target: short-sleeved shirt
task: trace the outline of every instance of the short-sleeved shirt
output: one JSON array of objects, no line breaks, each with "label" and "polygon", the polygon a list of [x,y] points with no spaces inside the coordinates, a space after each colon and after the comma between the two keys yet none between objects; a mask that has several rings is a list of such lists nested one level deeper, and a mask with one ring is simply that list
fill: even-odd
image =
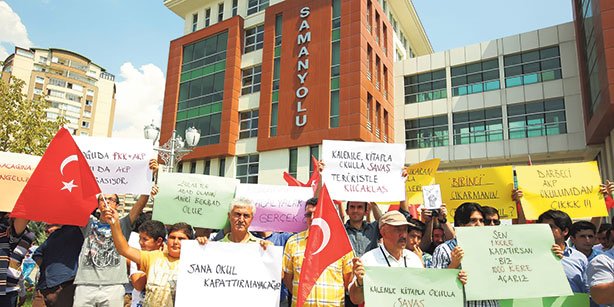
[{"label": "short-sleeved shirt", "polygon": [[[257,243],[259,242],[263,240],[261,239],[259,239],[249,232],[248,233],[248,240],[245,242],[243,243]],[[220,240],[220,242],[224,242],[229,243],[227,242],[233,243],[237,243],[232,241],[231,241],[229,237],[230,236],[230,232],[224,236],[223,239]]]},{"label": "short-sleeved shirt", "polygon": [[[610,249],[604,253],[594,258],[589,264],[587,268],[587,275],[589,287],[591,287],[606,283],[610,283],[614,282],[614,249]],[[614,306],[614,304],[609,304],[605,305],[601,305],[599,306],[607,307]]]},{"label": "short-sleeved shirt", "polygon": [[586,270],[588,263],[586,256],[578,250],[573,249],[566,244],[563,254],[563,258],[561,261],[564,271],[569,283],[571,288],[574,293],[588,293],[587,281],[586,276]]},{"label": "short-sleeved shirt", "polygon": [[403,250],[403,254],[401,258],[397,259],[389,253],[387,249],[381,244],[378,247],[364,254],[361,258],[363,266],[396,267],[423,268],[422,260],[413,252],[406,249]]},{"label": "short-sleeved shirt", "polygon": [[79,255],[83,244],[84,239],[81,229],[77,226],[73,226],[65,225],[51,233],[44,243],[35,251],[32,257],[35,261],[40,259],[40,276],[37,285],[37,290],[42,290],[54,287],[74,279],[77,273]]},{"label": "short-sleeved shirt", "polygon": [[141,251],[140,255],[141,259],[140,267],[142,271],[146,272],[147,277],[146,292],[143,302],[143,306],[155,307],[159,306],[172,307],[174,304],[179,258],[174,258],[168,255],[168,251]]},{"label": "short-sleeved shirt", "polygon": [[[441,244],[435,248],[432,258],[432,267],[440,269],[447,269],[451,261],[451,253],[454,248],[458,245],[456,237]],[[466,301],[465,306],[468,307],[492,307],[499,306],[498,300],[482,300],[480,301]]]},{"label": "short-sleeved shirt", "polygon": [[360,257],[367,252],[374,249],[378,246],[378,241],[381,236],[379,230],[378,223],[377,221],[370,223],[363,221],[362,224],[361,229],[357,229],[351,226],[349,219],[345,224],[345,228],[354,251],[355,255],[358,257]]},{"label": "short-sleeved shirt", "polygon": [[[338,260],[327,267],[322,273],[316,282],[310,294],[307,298],[303,306],[310,307],[318,306],[337,307],[344,307],[345,286],[343,276],[352,272],[352,264],[353,252],[350,252]],[[284,250],[283,267],[284,273],[288,274],[293,273],[292,288],[292,306],[296,306],[297,295],[301,269],[304,257],[308,234],[307,230],[291,236],[287,243]]]},{"label": "short-sleeved shirt", "polygon": [[[88,224],[82,229],[84,240],[79,257],[79,265],[74,284],[99,285],[115,285],[128,283],[126,263],[125,258],[118,253],[114,245],[109,224],[99,221],[95,216],[91,216]],[[120,226],[125,239],[129,237],[131,230],[131,224],[129,216],[125,216],[119,220]]]}]

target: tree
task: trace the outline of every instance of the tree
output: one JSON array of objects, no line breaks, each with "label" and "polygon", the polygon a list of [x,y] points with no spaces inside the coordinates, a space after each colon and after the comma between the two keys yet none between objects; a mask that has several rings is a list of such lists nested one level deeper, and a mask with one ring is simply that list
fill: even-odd
[{"label": "tree", "polygon": [[9,82],[0,79],[0,151],[38,155],[42,155],[47,147],[50,141],[61,126],[68,122],[64,117],[59,117],[53,121],[47,120],[46,109],[48,105],[44,98],[33,99],[29,99],[22,93],[22,89],[25,85],[24,81],[11,77]]}]

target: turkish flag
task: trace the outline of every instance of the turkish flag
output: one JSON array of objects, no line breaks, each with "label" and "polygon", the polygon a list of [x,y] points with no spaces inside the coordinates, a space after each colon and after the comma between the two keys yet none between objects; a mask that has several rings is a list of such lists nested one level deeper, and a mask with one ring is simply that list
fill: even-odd
[{"label": "turkish flag", "polygon": [[319,183],[320,177],[319,167],[317,159],[312,155],[312,162],[314,170],[310,178],[307,183],[303,183],[298,180],[288,173],[286,172],[283,173],[283,179],[287,182],[288,186],[312,187],[315,192]]},{"label": "turkish flag", "polygon": [[11,214],[12,217],[22,218],[56,224],[83,226],[87,224],[89,215],[97,206],[96,194],[100,193],[100,189],[92,172],[85,158],[67,129],[60,128],[48,147],[24,188],[19,197]]},{"label": "turkish flag", "polygon": [[300,274],[297,299],[297,306],[301,307],[310,293],[314,285],[324,270],[331,264],[335,262],[352,250],[351,245],[343,224],[334,206],[326,186],[322,186],[310,228]]}]

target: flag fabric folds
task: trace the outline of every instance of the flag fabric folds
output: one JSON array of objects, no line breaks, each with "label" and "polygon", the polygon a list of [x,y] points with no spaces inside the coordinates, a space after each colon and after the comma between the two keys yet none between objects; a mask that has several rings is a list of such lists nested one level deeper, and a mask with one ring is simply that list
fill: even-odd
[{"label": "flag fabric folds", "polygon": [[64,128],[60,128],[48,147],[20,195],[11,214],[12,217],[22,218],[56,224],[83,226],[87,224],[89,215],[97,206],[96,195],[101,192],[98,184],[85,158],[73,139],[69,131]]},{"label": "flag fabric folds", "polygon": [[297,300],[297,306],[301,307],[310,293],[317,280],[325,269],[330,265],[353,250],[343,224],[335,208],[325,184],[321,190],[310,227],[299,280]]}]

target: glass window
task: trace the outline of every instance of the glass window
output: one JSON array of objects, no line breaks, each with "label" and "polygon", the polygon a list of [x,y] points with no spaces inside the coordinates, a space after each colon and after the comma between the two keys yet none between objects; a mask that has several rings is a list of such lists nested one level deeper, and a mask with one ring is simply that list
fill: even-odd
[{"label": "glass window", "polygon": [[505,78],[506,87],[512,87],[541,82],[553,80],[562,78],[562,72],[561,68],[559,46],[553,46],[535,50],[529,51],[518,54],[504,56],[505,74]]},{"label": "glass window", "polygon": [[405,104],[414,103],[445,98],[447,97],[446,88],[446,78],[445,69],[409,76],[405,76],[404,80],[405,90]]},{"label": "glass window", "polygon": [[238,156],[237,161],[236,178],[240,180],[241,183],[258,183],[259,158],[258,154],[253,155],[243,156]]},{"label": "glass window", "polygon": [[218,19],[217,21],[219,22],[223,20],[224,8],[224,4],[223,2],[218,4]]},{"label": "glass window", "polygon": [[254,27],[245,30],[244,53],[251,52],[260,49],[262,49],[263,45],[264,31],[264,25]]},{"label": "glass window", "polygon": [[261,65],[260,65],[242,70],[242,95],[258,92],[260,91],[261,79]]},{"label": "glass window", "polygon": [[232,17],[237,16],[238,12],[238,0],[232,0]]},{"label": "glass window", "polygon": [[448,146],[449,142],[448,123],[447,115],[442,115],[442,116],[415,119],[413,120],[405,120],[406,146],[407,149],[427,148],[434,147]]},{"label": "glass window", "polygon": [[269,0],[249,0],[248,3],[247,15],[250,15],[263,10],[268,7],[269,3]]},{"label": "glass window", "polygon": [[295,178],[297,177],[298,156],[298,149],[296,148],[290,148],[289,151],[289,168],[288,173]]},{"label": "glass window", "polygon": [[223,177],[225,176],[225,165],[226,159],[224,158],[220,158],[219,168],[218,172],[218,176]]},{"label": "glass window", "polygon": [[464,112],[453,113],[453,131],[454,143],[455,145],[487,142],[503,140],[503,132],[502,111],[500,107]]},{"label": "glass window", "polygon": [[532,102],[520,104],[507,105],[508,112],[509,138],[512,139],[561,134],[567,133],[566,126],[565,106],[563,97],[549,100]]},{"label": "glass window", "polygon": [[203,174],[206,175],[210,175],[211,161],[209,160],[205,160],[204,163],[204,167]]},{"label": "glass window", "polygon": [[498,59],[492,59],[464,65],[451,68],[452,86],[452,92],[453,96],[459,96],[499,89],[500,88]]},{"label": "glass window", "polygon": [[195,32],[197,30],[198,14],[196,13],[192,15],[192,32]]},{"label": "glass window", "polygon": [[240,127],[239,132],[239,138],[242,139],[246,138],[257,137],[258,127],[258,109],[254,109],[256,110],[251,110],[239,113],[239,123]]},{"label": "glass window", "polygon": [[211,23],[211,9],[209,8],[208,7],[205,11],[205,25],[203,26],[208,27]]}]

